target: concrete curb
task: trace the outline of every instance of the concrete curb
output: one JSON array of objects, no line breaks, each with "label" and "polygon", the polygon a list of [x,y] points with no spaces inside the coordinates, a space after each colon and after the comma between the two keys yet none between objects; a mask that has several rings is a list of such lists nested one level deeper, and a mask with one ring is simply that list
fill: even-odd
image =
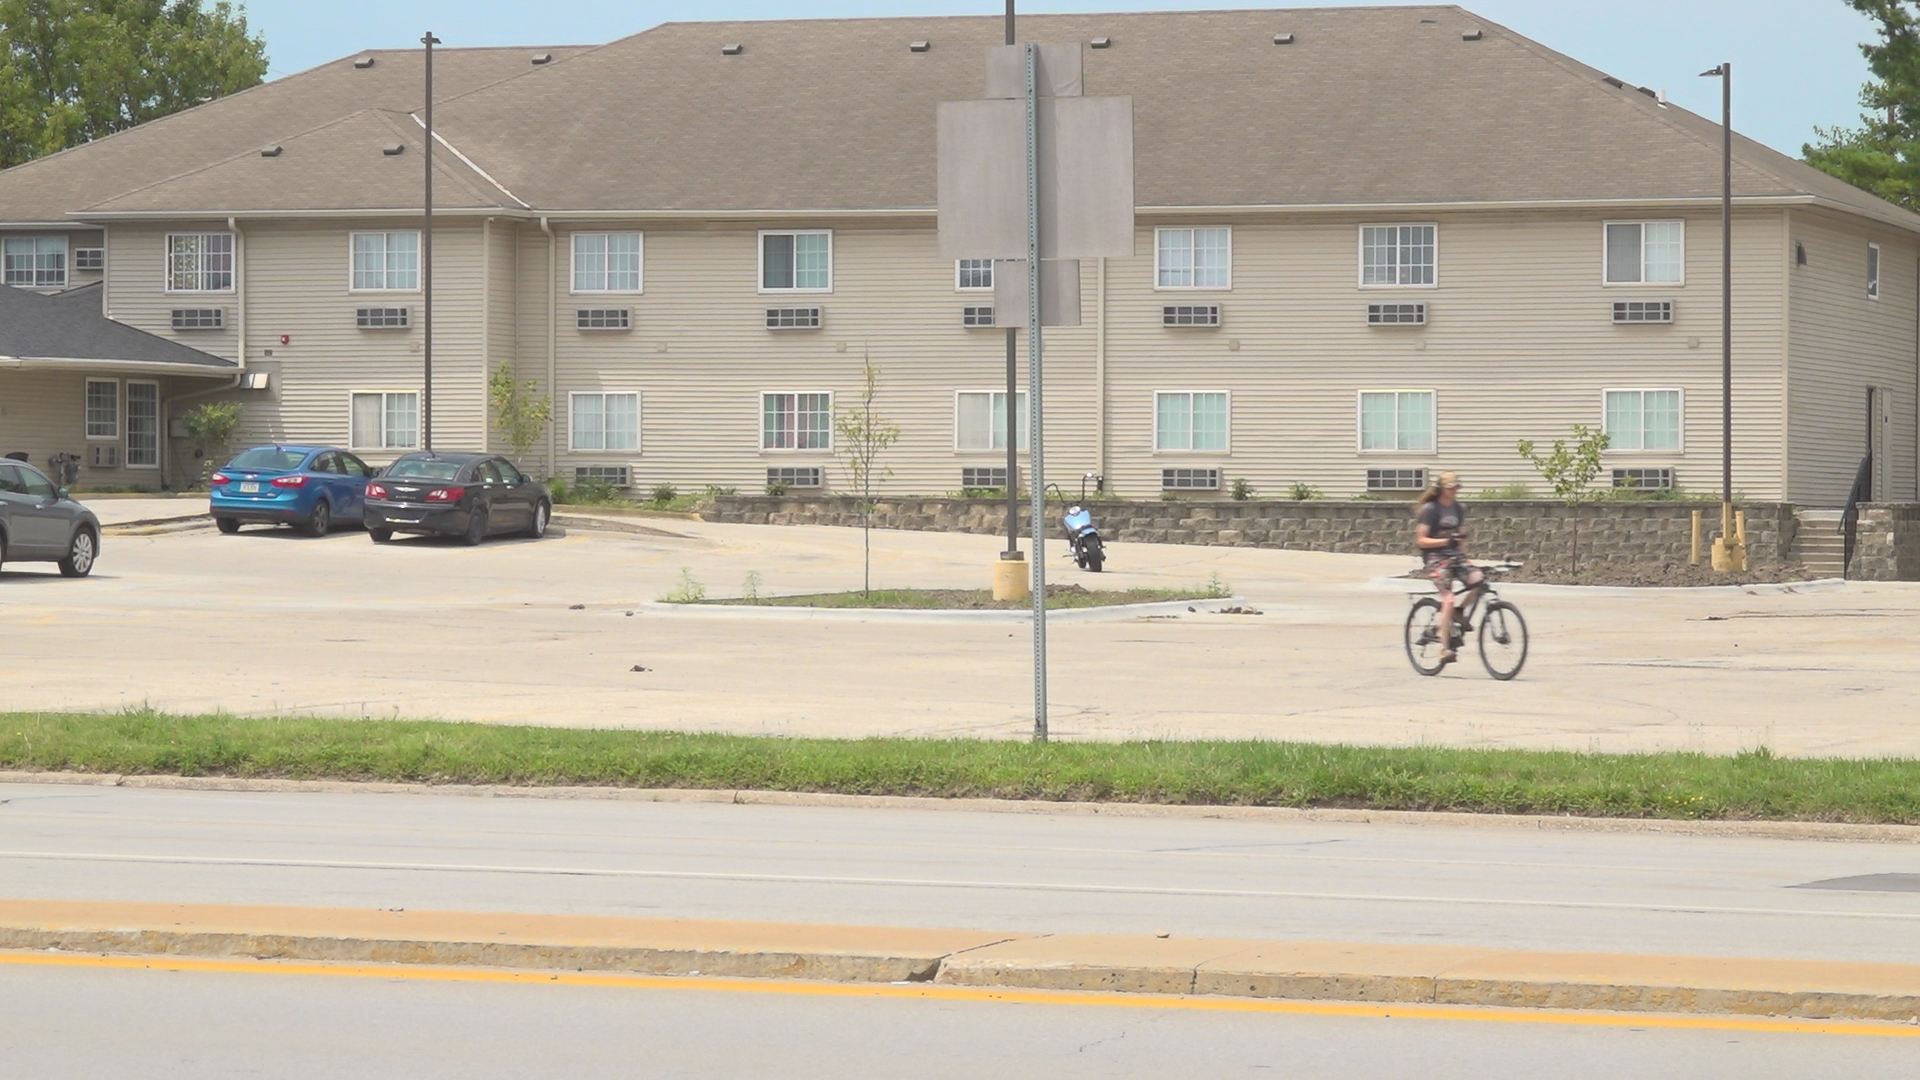
[{"label": "concrete curb", "polygon": [[93,902],[0,900],[0,948],[117,954],[598,971],[877,983],[928,982],[959,986],[1577,1010],[1845,1018],[1920,1024],[1920,965],[1731,958],[1521,952],[1452,946],[1247,941],[1099,935],[1034,935],[973,931],[517,914]]},{"label": "concrete curb", "polygon": [[[697,617],[938,623],[970,623],[1031,624],[1031,611],[1015,609],[964,610],[960,609],[914,610],[906,609],[847,609],[768,605],[647,603],[641,606],[648,613]],[[1049,611],[1048,624],[1127,621],[1142,618],[1176,618],[1191,614],[1217,614],[1230,607],[1251,608],[1250,602],[1241,597],[1182,600]]]},{"label": "concrete curb", "polygon": [[[1531,594],[1574,594],[1599,597],[1619,596],[1626,597],[1655,593],[1730,596],[1738,594],[1767,595],[1816,593],[1839,591],[1860,583],[1838,578],[1823,578],[1799,582],[1739,584],[1696,586],[1647,586],[1639,587],[1553,584],[1549,583],[1495,581],[1496,590],[1523,596]],[[1430,581],[1391,574],[1365,581],[1367,590],[1403,592],[1411,596],[1431,595],[1434,590]]]},{"label": "concrete curb", "polygon": [[0,782],[212,791],[402,794],[406,795],[886,809],[1017,814],[1235,820],[1389,825],[1752,838],[1861,843],[1920,844],[1920,826],[1806,821],[1731,821],[1490,814],[1460,812],[1024,800],[865,795],[737,789],[643,788],[434,784],[366,781],[270,779],[0,770]]},{"label": "concrete curb", "polygon": [[586,531],[612,532],[632,535],[653,536],[686,540],[692,540],[697,538],[629,520],[618,518],[567,513],[554,513],[550,519],[551,524],[570,527]]}]

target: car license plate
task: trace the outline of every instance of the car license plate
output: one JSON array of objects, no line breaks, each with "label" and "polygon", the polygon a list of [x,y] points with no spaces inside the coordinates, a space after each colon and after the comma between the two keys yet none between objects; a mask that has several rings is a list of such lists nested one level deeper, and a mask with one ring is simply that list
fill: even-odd
[{"label": "car license plate", "polygon": [[261,489],[260,483],[256,482],[241,482],[239,486],[240,493],[251,494],[259,493]]}]

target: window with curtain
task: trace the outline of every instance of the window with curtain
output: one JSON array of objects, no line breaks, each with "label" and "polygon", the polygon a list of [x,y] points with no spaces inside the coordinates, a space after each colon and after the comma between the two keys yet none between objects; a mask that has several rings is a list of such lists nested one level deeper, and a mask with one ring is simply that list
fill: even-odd
[{"label": "window with curtain", "polygon": [[1156,285],[1161,288],[1225,289],[1231,285],[1231,251],[1230,228],[1164,228],[1156,230]]},{"label": "window with curtain", "polygon": [[1605,393],[1605,429],[1609,439],[1608,449],[1615,451],[1678,451],[1681,447],[1681,392],[1677,389],[1653,390],[1610,390]]},{"label": "window with curtain", "polygon": [[642,235],[638,233],[581,233],[572,237],[574,264],[572,290],[578,292],[640,292],[642,279]]},{"label": "window with curtain", "polygon": [[1224,392],[1170,392],[1156,394],[1156,449],[1163,451],[1210,451],[1223,452],[1228,449],[1228,395]]},{"label": "window with curtain", "polygon": [[[1007,445],[1006,395],[1004,391],[996,392],[959,392],[956,404],[956,449],[964,451],[1005,450]],[[1028,417],[1027,396],[1024,392],[1015,395],[1017,450],[1024,451],[1028,448]]]},{"label": "window with curtain", "polygon": [[1360,393],[1360,450],[1365,451],[1397,451],[1430,452],[1435,448],[1434,395],[1433,391],[1380,391]]},{"label": "window with curtain", "polygon": [[410,232],[352,233],[352,289],[357,290],[412,291],[420,288],[420,233]]},{"label": "window with curtain", "polygon": [[597,393],[575,393],[570,396],[571,449],[578,451],[594,451],[637,450],[639,446],[639,393]]}]

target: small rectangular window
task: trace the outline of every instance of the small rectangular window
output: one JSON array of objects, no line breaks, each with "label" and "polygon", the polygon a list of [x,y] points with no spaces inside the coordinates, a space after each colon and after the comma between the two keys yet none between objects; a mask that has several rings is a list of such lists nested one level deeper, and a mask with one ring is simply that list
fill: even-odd
[{"label": "small rectangular window", "polygon": [[963,467],[961,475],[961,485],[962,489],[981,490],[999,490],[1004,491],[1007,485],[1007,468],[1003,467]]},{"label": "small rectangular window", "polygon": [[1162,490],[1218,490],[1220,486],[1220,470],[1211,468],[1171,468],[1162,470]]},{"label": "small rectangular window", "polygon": [[1379,391],[1360,393],[1360,450],[1364,452],[1433,452],[1435,444],[1434,391]]},{"label": "small rectangular window", "polygon": [[1366,490],[1371,491],[1422,491],[1426,485],[1426,470],[1421,468],[1403,469],[1390,469],[1366,469]]},{"label": "small rectangular window", "polygon": [[157,468],[159,464],[160,430],[160,400],[158,383],[129,380],[126,387],[126,464],[128,468]]},{"label": "small rectangular window", "polygon": [[990,305],[969,305],[962,308],[962,326],[968,328],[990,328],[994,326],[994,307]]},{"label": "small rectangular window", "polygon": [[765,314],[765,327],[770,330],[816,329],[822,327],[823,308],[816,306],[788,307],[767,308]]},{"label": "small rectangular window", "polygon": [[356,327],[363,329],[404,329],[410,327],[410,309],[406,307],[362,307],[356,309]]},{"label": "small rectangular window", "polygon": [[824,486],[824,470],[819,467],[776,467],[765,470],[768,487],[778,485],[788,488],[820,488]]},{"label": "small rectangular window", "polygon": [[[956,429],[955,449],[961,451],[1005,451],[1007,443],[1006,395],[1004,391],[962,392],[956,395]],[[1026,393],[1019,392],[1015,399],[1017,450],[1027,451],[1029,419]]]},{"label": "small rectangular window", "polygon": [[1869,299],[1878,300],[1880,293],[1880,259],[1881,251],[1878,244],[1868,244],[1867,263],[1867,295]]},{"label": "small rectangular window", "polygon": [[74,248],[72,254],[74,270],[88,272],[104,272],[105,253],[103,248]]},{"label": "small rectangular window", "polygon": [[119,388],[116,380],[87,379],[85,387],[85,436],[89,439],[117,439],[119,435]]},{"label": "small rectangular window", "polygon": [[1226,392],[1175,392],[1156,394],[1155,446],[1158,451],[1203,451],[1226,452],[1229,444],[1229,401]]},{"label": "small rectangular window", "polygon": [[67,283],[67,240],[65,236],[39,236],[35,237],[8,237],[0,242],[0,264],[3,268],[4,284],[27,287],[64,287]]},{"label": "small rectangular window", "polygon": [[417,448],[419,439],[419,394],[412,392],[366,392],[351,394],[350,440],[353,448],[373,450]]},{"label": "small rectangular window", "polygon": [[1360,285],[1365,286],[1432,286],[1436,280],[1437,225],[1429,224],[1361,226],[1361,266]]},{"label": "small rectangular window", "polygon": [[761,233],[761,291],[831,291],[831,232],[823,230],[813,231],[771,231]]},{"label": "small rectangular window", "polygon": [[991,290],[993,286],[993,261],[985,259],[964,259],[956,261],[956,290]]},{"label": "small rectangular window", "polygon": [[630,309],[622,308],[582,308],[576,310],[576,328],[583,330],[626,330],[631,328],[631,318]]},{"label": "small rectangular window", "polygon": [[168,290],[174,292],[224,292],[233,290],[234,258],[234,238],[232,233],[169,234],[167,238],[168,262]]},{"label": "small rectangular window", "polygon": [[1605,224],[1605,281],[1609,284],[1680,284],[1683,279],[1684,255],[1684,225],[1680,220],[1636,222],[1609,222]]},{"label": "small rectangular window", "polygon": [[643,239],[641,233],[579,233],[573,235],[573,292],[642,292],[642,259]]},{"label": "small rectangular window", "polygon": [[764,393],[762,397],[762,448],[774,450],[831,450],[832,422],[832,395],[828,393]]},{"label": "small rectangular window", "polygon": [[224,328],[224,308],[185,308],[171,310],[170,315],[171,328],[175,330],[216,330]]},{"label": "small rectangular window", "polygon": [[1681,392],[1677,389],[1652,390],[1610,390],[1605,392],[1605,430],[1608,437],[1608,449],[1615,451],[1679,451],[1681,447]]},{"label": "small rectangular window", "polygon": [[639,449],[639,395],[635,393],[591,393],[571,393],[569,410],[571,434],[570,449],[577,451],[631,451]]},{"label": "small rectangular window", "polygon": [[1231,287],[1231,232],[1229,228],[1162,228],[1156,230],[1156,288],[1227,289]]},{"label": "small rectangular window", "polygon": [[351,234],[352,258],[351,289],[358,291],[411,291],[419,289],[420,249],[420,234],[415,231],[398,232],[368,232]]}]

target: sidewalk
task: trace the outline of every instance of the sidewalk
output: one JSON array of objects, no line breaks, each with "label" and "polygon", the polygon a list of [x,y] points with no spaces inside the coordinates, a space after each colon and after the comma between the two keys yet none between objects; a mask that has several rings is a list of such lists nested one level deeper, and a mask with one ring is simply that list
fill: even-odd
[{"label": "sidewalk", "polygon": [[975,987],[1666,1013],[1766,1015],[1920,1023],[1920,965],[1643,955],[1528,952],[1461,947],[1100,935],[1037,935],[876,927],[436,911],[0,900],[0,948],[126,954],[599,971],[870,983],[924,982]]},{"label": "sidewalk", "polygon": [[169,524],[187,520],[206,519],[209,509],[208,497],[203,494],[182,495],[171,497],[138,496],[126,497],[103,497],[80,493],[75,498],[92,511],[106,528]]}]

